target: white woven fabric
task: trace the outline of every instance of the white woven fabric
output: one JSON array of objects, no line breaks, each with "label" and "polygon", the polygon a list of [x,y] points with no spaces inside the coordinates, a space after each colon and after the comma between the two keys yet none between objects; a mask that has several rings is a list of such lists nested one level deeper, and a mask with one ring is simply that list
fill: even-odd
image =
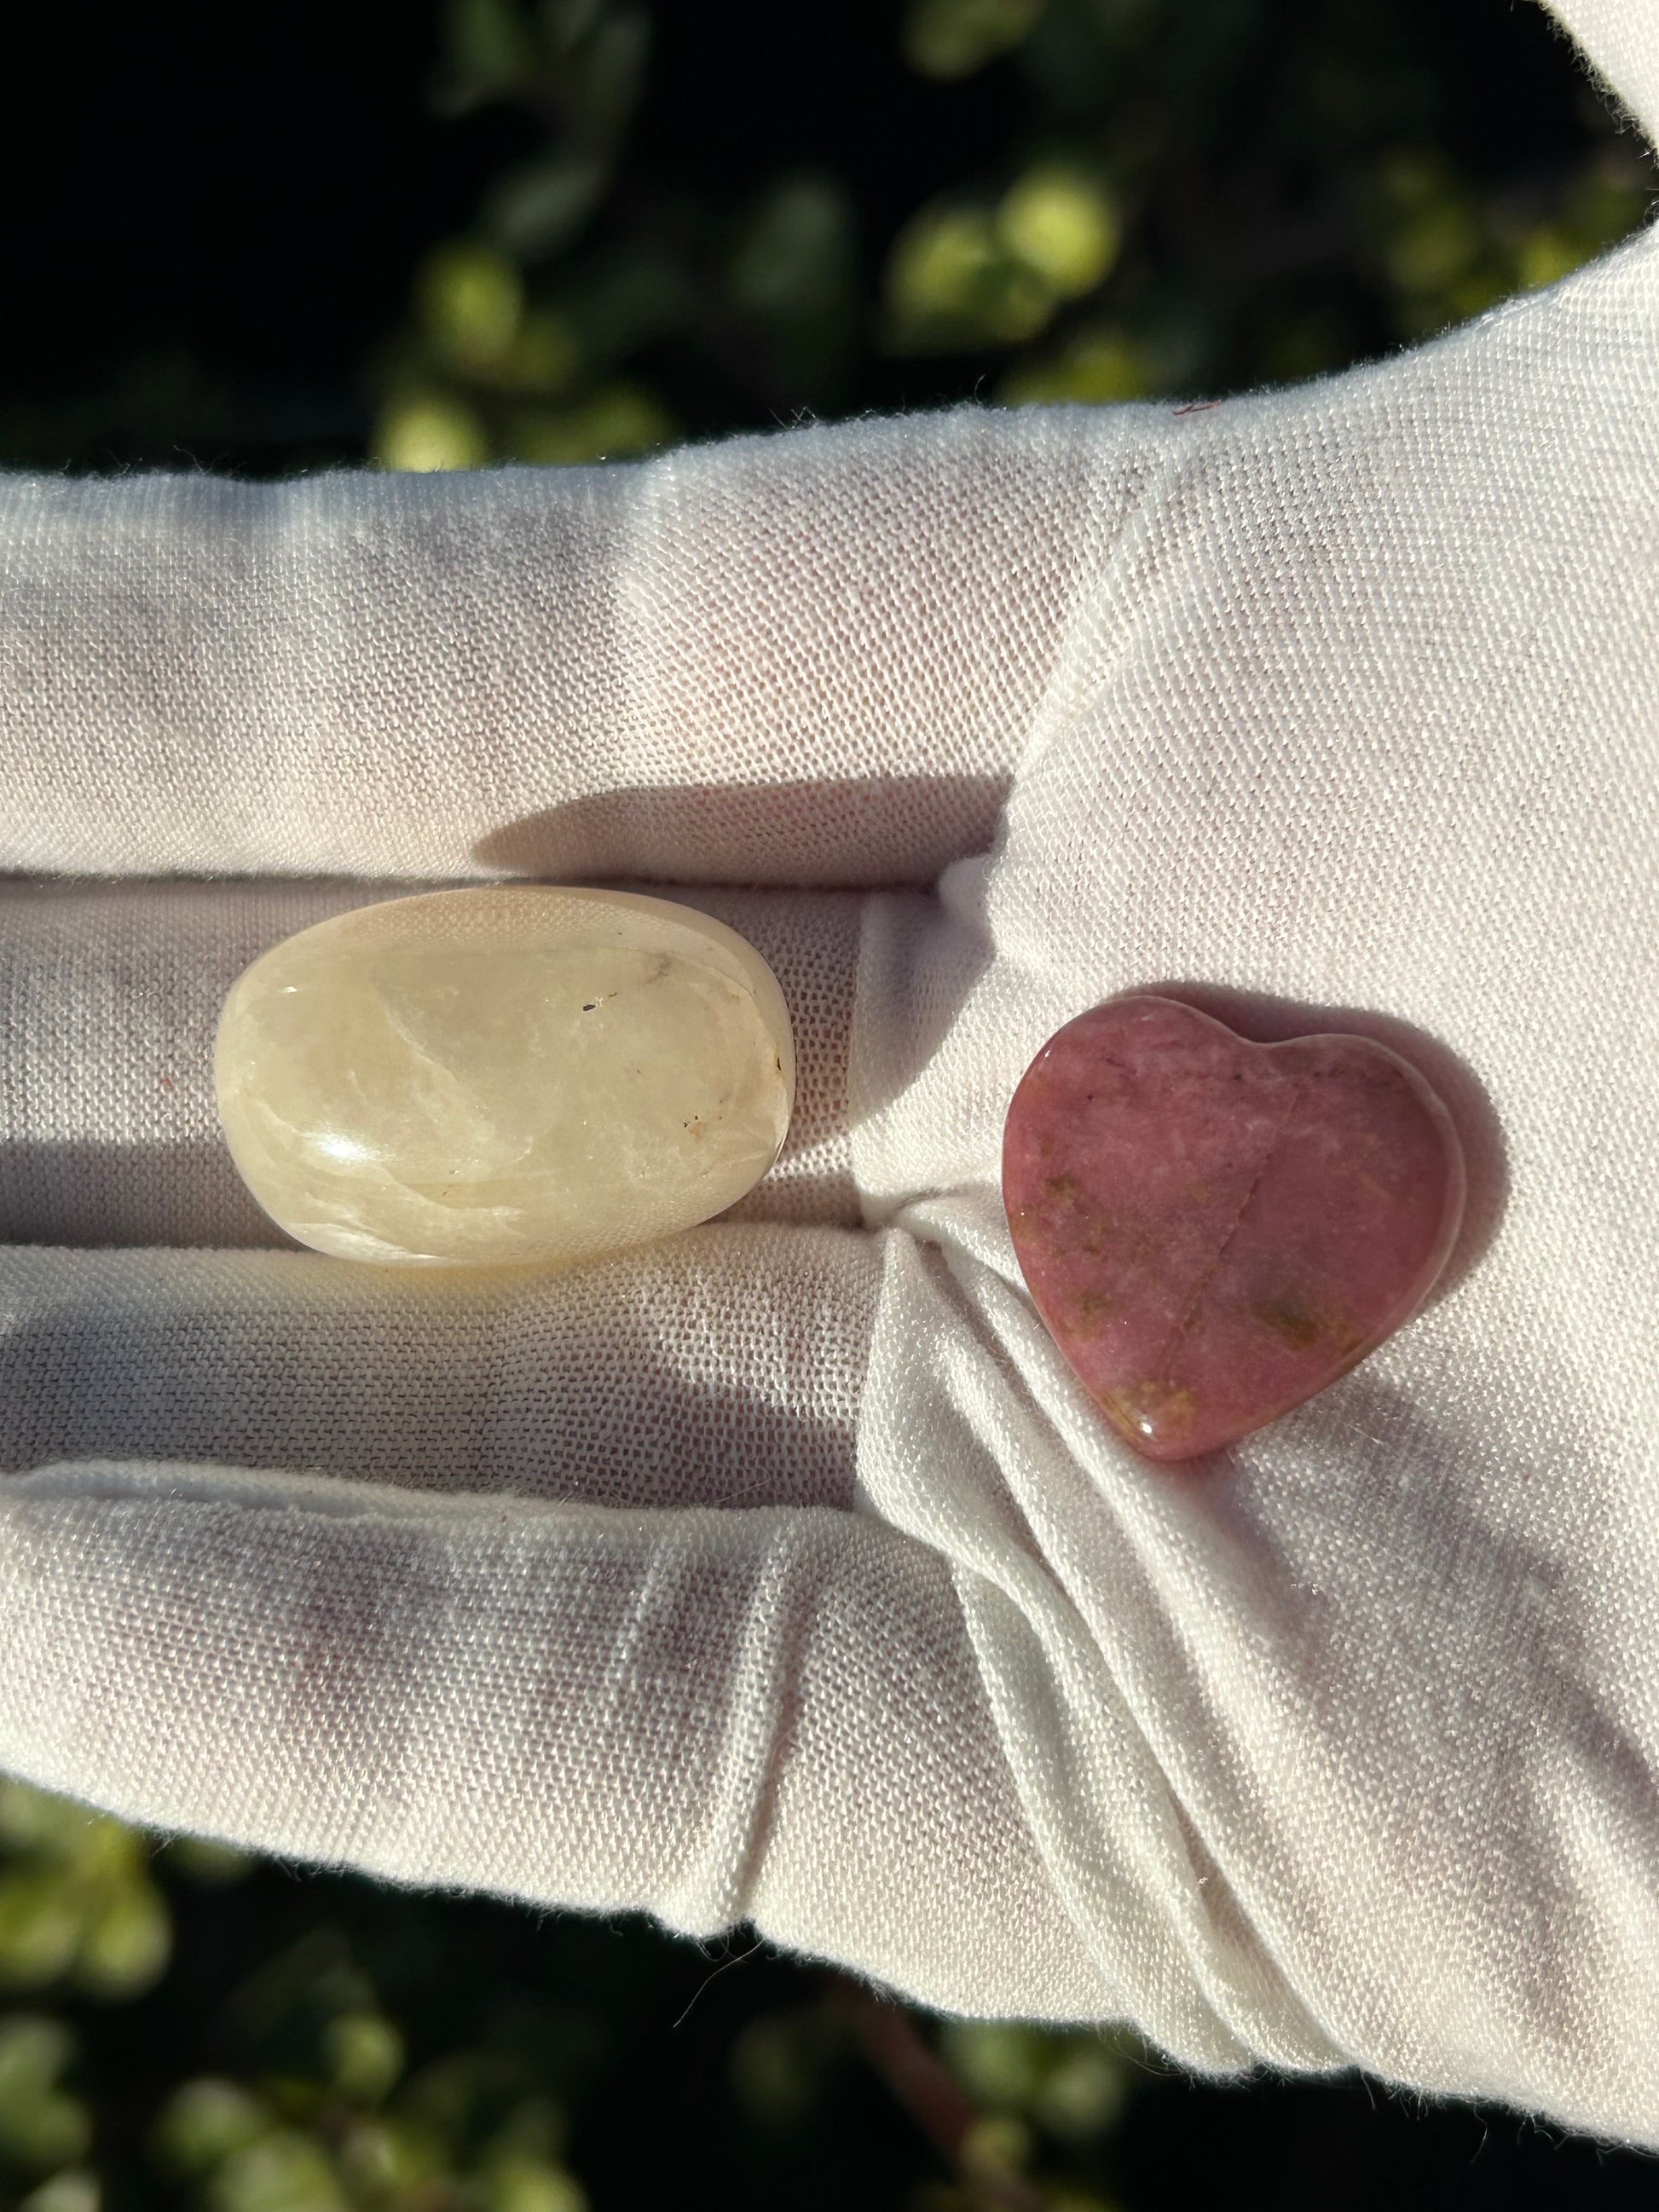
[{"label": "white woven fabric", "polygon": [[[1659,2146],[1659,240],[1645,234],[1563,283],[1382,366],[1217,407],[959,412],[742,440],[629,467],[237,486],[198,477],[0,481],[0,1765],[131,1816],[399,1878],[763,1933],[949,2009],[1136,2025],[1194,2068],[1364,2066],[1424,2091],[1488,2094],[1608,2137]],[[774,962],[797,1021],[801,1104],[781,1166],[728,1218],[624,1261],[563,1276],[400,1277],[288,1249],[237,1185],[213,1126],[208,1046],[221,994],[248,958],[311,919],[397,890],[516,873],[665,890],[732,921]],[[1341,1384],[1200,1470],[1140,1462],[1096,1418],[1023,1292],[997,1190],[1002,1118],[1018,1076],[1054,1029],[1115,990],[1180,981],[1287,1030],[1337,1024],[1401,1042],[1444,1090],[1470,1149],[1474,1199],[1443,1294]],[[1659,8],[1586,0],[1565,12],[1636,115],[1659,121]]]}]

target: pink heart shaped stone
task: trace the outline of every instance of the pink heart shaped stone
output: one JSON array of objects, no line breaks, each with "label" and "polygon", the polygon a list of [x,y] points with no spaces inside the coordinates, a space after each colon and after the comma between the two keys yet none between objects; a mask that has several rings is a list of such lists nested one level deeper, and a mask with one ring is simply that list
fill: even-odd
[{"label": "pink heart shaped stone", "polygon": [[1036,1308],[1073,1368],[1115,1426],[1145,1456],[1178,1462],[1224,1445],[1292,1409],[1350,1369],[1417,1311],[1445,1262],[1462,1221],[1466,1182],[1462,1149],[1447,1109],[1423,1077],[1394,1051],[1360,1036],[1327,1033],[1264,1046],[1243,1040],[1217,1020],[1171,1000],[1133,994],[1093,1007],[1051,1036],[1024,1073],[1012,1100],[1004,1130],[1002,1188],[1016,1255]]}]

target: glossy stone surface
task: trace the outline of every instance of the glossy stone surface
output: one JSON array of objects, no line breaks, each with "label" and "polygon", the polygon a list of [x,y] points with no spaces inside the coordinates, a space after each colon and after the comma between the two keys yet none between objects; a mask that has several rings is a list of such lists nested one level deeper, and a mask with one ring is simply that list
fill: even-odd
[{"label": "glossy stone surface", "polygon": [[1357,1036],[1322,1035],[1259,1046],[1178,1002],[1138,994],[1108,1002],[1066,1024],[1045,1045],[1018,1084],[1004,1126],[1003,1194],[1017,1258],[1037,1310],[1085,1387],[1127,1441],[1154,1461],[1180,1461],[1223,1446],[1290,1411],[1352,1367],[1416,1312],[1446,1261],[1462,1219],[1466,1182],[1462,1150],[1445,1107],[1419,1073],[1391,1050]]},{"label": "glossy stone surface", "polygon": [[220,1118],[235,1163],[259,1205],[291,1236],[319,1251],[368,1262],[431,1266],[571,1263],[659,1239],[720,1213],[769,1170],[783,1146],[793,1103],[794,1062],[789,1015],[775,976],[756,950],[726,926],[685,906],[638,894],[513,884],[423,894],[356,909],[297,933],[253,963],[228,994],[218,1025],[214,1069]]}]

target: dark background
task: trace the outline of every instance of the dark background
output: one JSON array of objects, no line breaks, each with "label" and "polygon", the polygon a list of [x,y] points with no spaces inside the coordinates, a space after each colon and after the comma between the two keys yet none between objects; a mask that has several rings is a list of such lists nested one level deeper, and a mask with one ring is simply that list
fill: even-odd
[{"label": "dark background", "polygon": [[[100,471],[150,465],[273,475],[325,466],[581,461],[725,431],[975,397],[992,404],[1215,393],[1328,373],[1422,338],[1582,262],[1646,219],[1653,184],[1646,157],[1528,0],[915,0],[913,6],[460,0],[447,11],[377,0],[122,9],[101,1],[20,10],[7,21],[0,146],[0,465]],[[1437,2106],[1360,2080],[1220,2087],[1188,2081],[1130,2038],[943,2024],[738,1937],[706,1950],[648,1929],[402,1893],[142,1837],[16,1787],[0,1786],[0,2206],[38,2211],[562,2212],[675,2204],[1146,2212],[1166,2207],[1632,2206],[1659,2203],[1659,2166],[1493,2111]]]},{"label": "dark background", "polygon": [[[1114,397],[1230,390],[1335,368],[1421,336],[1595,252],[1642,220],[1651,180],[1638,141],[1620,131],[1544,12],[1527,0],[923,0],[921,5],[667,0],[631,9],[606,0],[462,0],[446,12],[404,0],[174,0],[147,10],[93,3],[21,9],[7,23],[0,184],[6,344],[0,355],[0,458],[46,466],[197,465],[270,474],[364,458],[399,392],[469,410],[494,454],[525,453],[562,422],[573,459],[629,449],[665,437],[969,396]],[[1089,172],[1115,207],[1122,247],[1103,276],[1022,339],[999,330],[995,276],[930,325],[894,330],[890,256],[907,221],[940,202],[986,205],[1045,159]],[[467,337],[466,301],[422,294],[434,249],[459,243],[507,270],[574,343],[576,358],[553,389]],[[621,381],[649,403],[629,433],[582,440],[580,417]],[[1115,374],[1066,374],[1066,342],[1094,332],[1127,352]]]}]

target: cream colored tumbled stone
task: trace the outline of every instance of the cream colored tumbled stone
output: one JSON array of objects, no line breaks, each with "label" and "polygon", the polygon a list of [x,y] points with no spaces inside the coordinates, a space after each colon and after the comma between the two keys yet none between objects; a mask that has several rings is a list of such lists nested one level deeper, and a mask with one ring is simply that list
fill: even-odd
[{"label": "cream colored tumbled stone", "polygon": [[744,939],[699,911],[648,896],[575,888],[511,884],[414,895],[345,913],[289,937],[246,969],[228,994],[218,1024],[214,1069],[219,1113],[234,1160],[259,1204],[291,1236],[323,1253],[371,1262],[429,1266],[569,1263],[656,1240],[706,1220],[734,1203],[771,1169],[785,1140],[793,1105],[795,1063],[788,1012],[773,971]]}]

